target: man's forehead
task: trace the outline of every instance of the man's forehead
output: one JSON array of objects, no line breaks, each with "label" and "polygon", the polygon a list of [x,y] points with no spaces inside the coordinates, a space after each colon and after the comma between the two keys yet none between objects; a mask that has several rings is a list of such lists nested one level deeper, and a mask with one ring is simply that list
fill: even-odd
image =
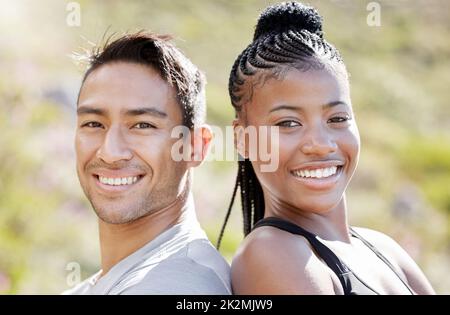
[{"label": "man's forehead", "polygon": [[174,88],[162,78],[158,71],[151,66],[128,62],[112,62],[101,66],[93,70],[87,75],[80,92],[81,96],[85,92],[108,90],[108,93],[116,94],[120,92],[126,92],[131,95],[138,94],[136,95],[150,94],[167,96],[170,94],[175,94]]},{"label": "man's forehead", "polygon": [[94,71],[87,77],[81,90],[77,108],[77,115],[82,115],[91,113],[108,117],[137,117],[143,115],[149,115],[159,119],[164,119],[170,117],[171,121],[178,123],[182,120],[182,112],[175,92],[175,88],[164,81],[156,70],[152,69],[150,66],[124,62],[112,62],[114,63],[104,65]]},{"label": "man's forehead", "polygon": [[118,60],[120,61],[112,61],[96,67],[89,75],[88,78],[103,79],[109,80],[112,77],[116,77],[118,74],[120,78],[149,76],[162,82],[165,83],[165,80],[161,76],[160,72],[156,68],[149,64],[143,64],[135,62],[125,61]]},{"label": "man's forehead", "polygon": [[84,105],[88,106],[105,107],[112,110],[125,110],[140,107],[150,104],[154,107],[164,107],[167,103],[175,100],[175,94],[172,87],[165,82],[156,71],[152,71],[149,66],[124,63],[114,63],[110,65],[104,65],[90,73],[86,79],[80,91],[78,106]]}]

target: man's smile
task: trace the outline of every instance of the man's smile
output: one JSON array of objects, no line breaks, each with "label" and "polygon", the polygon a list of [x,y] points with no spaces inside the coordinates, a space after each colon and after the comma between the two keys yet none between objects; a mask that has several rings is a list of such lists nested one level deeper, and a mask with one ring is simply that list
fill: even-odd
[{"label": "man's smile", "polygon": [[98,188],[103,191],[110,192],[123,192],[128,190],[136,186],[146,175],[145,173],[136,173],[136,171],[118,170],[101,170],[103,171],[94,172],[92,175],[96,183]]}]

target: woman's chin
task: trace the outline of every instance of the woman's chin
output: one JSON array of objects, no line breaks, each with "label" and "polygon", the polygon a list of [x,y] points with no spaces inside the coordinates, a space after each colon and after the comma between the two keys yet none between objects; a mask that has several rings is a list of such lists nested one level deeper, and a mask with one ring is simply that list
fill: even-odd
[{"label": "woman's chin", "polygon": [[329,198],[324,197],[322,198],[309,198],[306,200],[304,199],[295,203],[294,203],[296,208],[303,212],[322,214],[327,213],[331,211],[337,207],[343,200],[342,196],[338,198],[329,196]]}]

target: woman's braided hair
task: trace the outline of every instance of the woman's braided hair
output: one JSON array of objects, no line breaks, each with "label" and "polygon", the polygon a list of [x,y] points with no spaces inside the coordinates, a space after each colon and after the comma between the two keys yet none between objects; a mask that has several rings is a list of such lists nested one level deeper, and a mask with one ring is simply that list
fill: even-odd
[{"label": "woman's braided hair", "polygon": [[[245,118],[245,104],[251,101],[254,89],[260,86],[269,78],[282,79],[284,74],[291,69],[296,69],[303,71],[322,69],[333,62],[342,66],[339,70],[346,74],[345,67],[337,49],[323,38],[322,25],[322,18],[315,8],[296,2],[284,2],[266,8],[259,17],[255,31],[253,41],[237,58],[231,70],[229,81],[229,93],[232,105],[235,109],[237,116]],[[233,194],[217,244],[218,249],[234,202],[238,187],[240,188],[244,228],[244,235],[249,234],[256,222],[264,217],[264,203],[263,192],[252,165],[249,159],[238,160],[238,173]]]}]

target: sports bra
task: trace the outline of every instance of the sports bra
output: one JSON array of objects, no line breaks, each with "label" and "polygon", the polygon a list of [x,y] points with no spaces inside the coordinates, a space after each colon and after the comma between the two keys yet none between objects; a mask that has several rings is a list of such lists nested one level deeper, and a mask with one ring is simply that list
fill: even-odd
[{"label": "sports bra", "polygon": [[[328,266],[337,276],[343,288],[344,295],[375,295],[380,293],[377,292],[362,280],[325,245],[319,240],[317,236],[305,230],[299,226],[291,222],[275,217],[268,217],[257,222],[254,226],[252,230],[264,226],[271,226],[288,232],[293,234],[300,235],[306,238],[317,253],[319,257],[323,259]],[[350,229],[351,236],[359,239],[381,259],[397,276],[402,282],[412,295],[413,291],[407,283],[402,279],[393,266],[376,248],[351,228]]]}]

